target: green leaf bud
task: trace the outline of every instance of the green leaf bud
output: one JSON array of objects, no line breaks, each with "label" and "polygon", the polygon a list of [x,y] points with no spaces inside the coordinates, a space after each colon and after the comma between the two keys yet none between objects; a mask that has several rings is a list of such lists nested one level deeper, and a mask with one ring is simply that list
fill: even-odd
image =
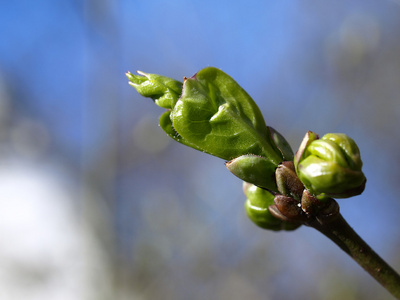
[{"label": "green leaf bud", "polygon": [[[154,99],[156,104],[172,111],[169,113],[165,113],[160,120],[160,124],[164,131],[175,140],[193,148],[229,161],[240,156],[250,154],[263,157],[276,167],[283,159],[284,155],[289,153],[283,137],[277,133],[271,134],[258,107],[249,95],[230,76],[218,69],[209,67],[200,71],[191,78],[185,78],[183,85],[179,81],[163,76],[138,72],[141,75],[126,74],[131,84],[141,95]],[[168,122],[167,116],[171,119]]]},{"label": "green leaf bud", "polygon": [[172,123],[176,131],[188,141],[196,145],[205,152],[224,159],[230,160],[246,154],[251,154],[264,157],[277,166],[282,160],[282,155],[274,144],[267,128],[263,117],[258,107],[248,94],[231,77],[220,70],[212,67],[208,67],[200,71],[191,78],[184,80],[182,96],[176,104],[171,114]]},{"label": "green leaf bud", "polygon": [[299,150],[295,157],[295,165],[298,176],[308,190],[319,199],[323,199],[331,197],[336,198],[346,198],[361,194],[365,187],[366,179],[361,169],[362,165],[359,150],[353,139],[344,134],[328,134],[319,139],[314,135],[307,133],[307,134],[301,145]]},{"label": "green leaf bud", "polygon": [[135,75],[129,72],[125,73],[130,82],[128,83],[135,88],[142,96],[152,98],[158,106],[168,109],[172,109],[175,105],[182,92],[182,83],[171,78],[155,74],[150,74],[139,71],[136,72],[141,75]]},{"label": "green leaf bud", "polygon": [[274,176],[276,167],[271,161],[263,157],[249,154],[251,155],[243,155],[230,161],[225,164],[229,171],[233,173],[234,175],[247,182],[255,185],[261,187],[271,190],[275,191],[277,189]]},{"label": "green leaf bud", "polygon": [[255,224],[262,228],[276,231],[281,230],[293,230],[300,226],[300,224],[291,222],[286,222],[279,219],[273,216],[270,211],[269,207],[274,204],[274,196],[269,192],[254,185],[245,182],[243,186],[244,193],[247,197],[245,204],[245,209],[248,216]]}]

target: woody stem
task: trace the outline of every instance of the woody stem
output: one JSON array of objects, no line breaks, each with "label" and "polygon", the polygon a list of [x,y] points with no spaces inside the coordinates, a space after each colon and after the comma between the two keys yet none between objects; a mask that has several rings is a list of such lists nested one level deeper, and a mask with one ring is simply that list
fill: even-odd
[{"label": "woody stem", "polygon": [[345,252],[350,256],[396,298],[400,300],[400,275],[390,266],[375,252],[371,248],[350,226],[342,216],[340,213],[338,216],[329,222],[320,222],[316,219],[306,224],[307,225],[314,228],[322,233],[334,242]]}]

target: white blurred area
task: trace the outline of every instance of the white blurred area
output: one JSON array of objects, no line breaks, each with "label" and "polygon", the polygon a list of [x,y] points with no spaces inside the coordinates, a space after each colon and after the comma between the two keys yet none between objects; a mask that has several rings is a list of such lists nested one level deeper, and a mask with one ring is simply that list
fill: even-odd
[{"label": "white blurred area", "polygon": [[39,165],[29,165],[17,162],[7,162],[0,165],[0,299],[30,299],[35,300],[52,299],[56,300],[83,299],[108,299],[104,297],[110,291],[110,281],[107,260],[107,256],[103,253],[101,245],[88,225],[73,205],[74,201],[70,192],[49,172],[41,171]]},{"label": "white blurred area", "polygon": [[50,300],[111,299],[112,283],[109,254],[105,249],[104,242],[96,233],[96,222],[103,217],[98,209],[89,209],[98,196],[72,178],[64,163],[46,156],[50,141],[49,134],[44,126],[40,123],[22,116],[12,108],[3,85],[0,84],[0,299],[11,300]]}]

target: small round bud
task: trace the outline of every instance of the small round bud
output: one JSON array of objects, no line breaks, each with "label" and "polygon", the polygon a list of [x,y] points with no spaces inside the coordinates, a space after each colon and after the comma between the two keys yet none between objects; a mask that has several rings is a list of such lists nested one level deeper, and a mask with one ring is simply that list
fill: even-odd
[{"label": "small round bud", "polygon": [[366,179],[361,169],[362,163],[359,150],[355,142],[351,138],[344,134],[328,134],[319,139],[317,135],[311,132],[308,132],[302,143],[298,152],[295,157],[295,165],[298,176],[308,190],[319,199],[323,199],[331,197],[336,198],[346,198],[361,194],[365,187]]},{"label": "small round bud", "polygon": [[295,221],[299,220],[304,219],[304,216],[303,216],[301,207],[300,202],[290,197],[281,195],[276,195],[274,198],[274,202],[276,206],[280,213],[290,220]]},{"label": "small round bud", "polygon": [[300,226],[300,223],[286,222],[281,220],[277,218],[270,212],[269,207],[274,205],[274,196],[269,192],[254,185],[248,183],[244,183],[243,188],[244,192],[247,197],[245,204],[245,209],[248,216],[255,224],[262,228],[276,231],[281,230],[293,230]]},{"label": "small round bud", "polygon": [[243,155],[230,161],[225,164],[229,171],[241,179],[245,181],[253,184],[257,186],[276,191],[275,174],[276,165],[272,163],[267,159],[263,157],[249,154],[250,155]]}]

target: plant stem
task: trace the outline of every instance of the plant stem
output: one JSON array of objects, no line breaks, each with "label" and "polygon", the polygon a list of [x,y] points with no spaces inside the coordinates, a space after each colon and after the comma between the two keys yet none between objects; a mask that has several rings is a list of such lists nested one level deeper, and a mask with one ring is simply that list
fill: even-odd
[{"label": "plant stem", "polygon": [[307,225],[316,229],[322,233],[334,242],[344,251],[350,256],[373,277],[394,296],[398,299],[400,299],[400,275],[391,267],[375,252],[371,248],[350,226],[342,216],[340,213],[338,216],[332,220],[326,222],[315,220],[306,224]]}]

